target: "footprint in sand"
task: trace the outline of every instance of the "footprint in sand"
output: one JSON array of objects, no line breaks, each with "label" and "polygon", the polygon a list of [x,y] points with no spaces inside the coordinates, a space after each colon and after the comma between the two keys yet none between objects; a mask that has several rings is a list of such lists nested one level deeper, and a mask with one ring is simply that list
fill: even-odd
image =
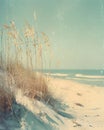
[{"label": "footprint in sand", "polygon": [[85,115],[85,117],[88,117],[88,115]]},{"label": "footprint in sand", "polygon": [[81,127],[82,125],[75,121],[73,121],[74,125],[73,127]]},{"label": "footprint in sand", "polygon": [[89,127],[94,127],[91,125],[89,125]]},{"label": "footprint in sand", "polygon": [[80,103],[75,103],[75,105],[82,107],[84,107],[84,105]]},{"label": "footprint in sand", "polygon": [[101,115],[95,115],[95,117],[99,117]]},{"label": "footprint in sand", "polygon": [[82,94],[81,93],[77,93],[78,96],[82,96]]}]

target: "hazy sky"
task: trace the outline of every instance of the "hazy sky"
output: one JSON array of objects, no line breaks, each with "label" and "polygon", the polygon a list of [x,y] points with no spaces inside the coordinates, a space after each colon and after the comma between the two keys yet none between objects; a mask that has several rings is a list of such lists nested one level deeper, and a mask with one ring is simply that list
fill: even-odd
[{"label": "hazy sky", "polygon": [[60,68],[75,69],[92,69],[104,68],[104,0],[0,0],[0,25],[1,27],[4,23],[8,23],[12,20],[16,21],[15,22],[18,27],[22,27],[25,21],[27,20],[32,24],[34,24],[34,20],[33,15],[35,10],[37,16],[37,20],[38,26],[40,31],[43,31],[47,33],[51,41],[52,47],[54,53],[53,68],[57,68],[55,61],[60,61]]}]

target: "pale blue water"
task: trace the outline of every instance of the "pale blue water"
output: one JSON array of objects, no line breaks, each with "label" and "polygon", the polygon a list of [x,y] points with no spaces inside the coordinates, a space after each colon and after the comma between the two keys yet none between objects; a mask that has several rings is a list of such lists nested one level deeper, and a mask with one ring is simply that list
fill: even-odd
[{"label": "pale blue water", "polygon": [[104,70],[64,70],[66,69],[62,70],[57,70],[53,69],[55,70],[44,70],[45,75],[46,73],[50,73],[51,76],[59,78],[68,79],[74,80],[81,83],[88,84],[92,86],[99,86],[104,87]]}]

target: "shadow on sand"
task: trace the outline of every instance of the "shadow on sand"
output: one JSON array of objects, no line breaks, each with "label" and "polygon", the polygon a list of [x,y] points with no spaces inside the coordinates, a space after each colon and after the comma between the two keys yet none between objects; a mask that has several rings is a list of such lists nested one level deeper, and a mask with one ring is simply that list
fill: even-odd
[{"label": "shadow on sand", "polygon": [[59,122],[63,124],[64,124],[63,120],[61,119],[64,118],[73,119],[74,117],[70,114],[65,112],[66,108],[67,108],[69,107],[58,100],[55,99],[51,97],[47,104],[45,103],[44,103],[46,107],[50,107],[48,108],[50,109],[56,113],[54,116],[55,116],[55,117],[58,121],[58,122],[51,117],[48,113],[45,114],[45,118],[48,122],[47,123],[38,116],[33,114],[33,113],[28,110],[23,106],[19,104],[18,105],[15,101],[13,104],[12,111],[9,113],[0,113],[0,130],[30,130],[28,129],[35,130],[56,130],[58,128]]}]

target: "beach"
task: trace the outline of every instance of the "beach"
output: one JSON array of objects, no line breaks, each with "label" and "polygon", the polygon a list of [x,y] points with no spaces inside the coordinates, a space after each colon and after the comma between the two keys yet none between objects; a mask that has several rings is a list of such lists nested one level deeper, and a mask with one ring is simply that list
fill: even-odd
[{"label": "beach", "polygon": [[59,99],[69,106],[69,108],[67,108],[67,112],[71,114],[74,118],[72,119],[64,119],[64,123],[61,127],[60,125],[59,128],[61,130],[100,130],[104,129],[104,106],[103,102],[104,96],[104,89],[103,87],[99,87],[88,85],[83,84],[70,80],[66,80],[55,78],[51,78],[49,82],[49,89],[54,97]]},{"label": "beach", "polygon": [[[0,110],[0,129],[5,130],[24,130],[28,129],[35,130],[103,130],[104,128],[104,106],[103,102],[104,96],[104,87],[100,87],[93,85],[81,83],[75,80],[71,80],[63,78],[58,78],[50,76],[46,77],[45,75],[44,78],[48,87],[47,97],[46,99],[37,97],[38,98],[32,98],[23,93],[22,88],[20,88],[16,87],[14,78],[10,75],[1,70],[0,73],[0,80],[1,94],[4,95],[3,98],[7,100],[8,96],[10,97],[10,95],[5,95],[5,93],[9,90],[13,93],[15,100],[12,104],[7,104],[9,105],[8,106],[12,105],[12,111],[10,111],[2,113],[1,109]],[[3,103],[1,101],[1,108],[2,108]],[[35,79],[34,83],[38,82]],[[30,81],[29,83],[30,87],[31,87]],[[32,90],[28,89],[28,92]],[[27,77],[25,80],[27,81]],[[25,75],[26,77],[26,72]],[[31,79],[31,74],[30,77]],[[39,86],[41,85],[40,83]]]},{"label": "beach", "polygon": [[0,130],[104,130],[104,105],[103,101],[104,97],[104,34],[104,0],[43,0],[0,0]]}]

